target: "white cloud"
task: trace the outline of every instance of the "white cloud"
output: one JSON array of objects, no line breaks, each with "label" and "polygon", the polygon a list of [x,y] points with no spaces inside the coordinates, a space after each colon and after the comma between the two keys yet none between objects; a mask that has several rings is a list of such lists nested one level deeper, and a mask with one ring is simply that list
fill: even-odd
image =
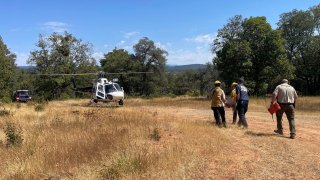
[{"label": "white cloud", "polygon": [[214,56],[211,52],[210,49],[210,44],[212,43],[216,36],[216,34],[202,34],[189,38],[185,38],[184,40],[189,43],[188,48],[168,51],[169,53],[168,60],[168,64],[176,65],[195,64],[204,64],[208,62],[212,62],[212,60]]},{"label": "white cloud", "polygon": [[168,51],[168,48],[169,50],[172,46],[172,43],[168,43],[170,42],[162,44],[161,42],[155,42],[156,47],[160,48],[164,50]]},{"label": "white cloud", "polygon": [[18,28],[13,28],[9,30],[12,32],[17,32],[21,30]]},{"label": "white cloud", "polygon": [[216,36],[216,34],[201,34],[194,37],[190,38],[185,38],[185,41],[189,42],[193,42],[205,44],[211,44],[215,38]]},{"label": "white cloud", "polygon": [[202,47],[198,46],[193,49],[187,49],[189,50],[183,49],[169,51],[168,61],[167,64],[173,65],[177,65],[196,64],[204,64],[208,62],[212,62],[213,55],[211,54],[209,49]]},{"label": "white cloud", "polygon": [[104,57],[104,53],[102,52],[94,52],[92,55],[93,59],[94,57],[96,61],[99,62],[101,58],[102,59]]},{"label": "white cloud", "polygon": [[60,33],[66,31],[68,31],[70,26],[69,24],[63,22],[59,22],[51,21],[50,22],[46,22],[42,24],[43,27],[42,28],[49,31],[53,32],[57,32]]},{"label": "white cloud", "polygon": [[30,64],[27,64],[27,61],[29,57],[29,53],[21,52],[14,52],[15,55],[16,53],[16,61],[15,63],[19,66],[26,66]]},{"label": "white cloud", "polygon": [[137,32],[133,31],[135,32],[128,32],[124,34],[124,38],[128,39],[138,35],[141,33]]},{"label": "white cloud", "polygon": [[126,42],[127,41],[121,40],[118,44],[117,42],[117,46],[123,46]]}]

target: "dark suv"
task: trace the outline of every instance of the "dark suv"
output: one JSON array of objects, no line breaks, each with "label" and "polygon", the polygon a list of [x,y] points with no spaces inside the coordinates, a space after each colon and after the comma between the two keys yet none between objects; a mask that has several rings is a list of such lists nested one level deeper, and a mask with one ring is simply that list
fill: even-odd
[{"label": "dark suv", "polygon": [[13,97],[13,101],[20,102],[26,102],[32,99],[32,95],[31,97],[29,90],[18,90],[14,92]]}]

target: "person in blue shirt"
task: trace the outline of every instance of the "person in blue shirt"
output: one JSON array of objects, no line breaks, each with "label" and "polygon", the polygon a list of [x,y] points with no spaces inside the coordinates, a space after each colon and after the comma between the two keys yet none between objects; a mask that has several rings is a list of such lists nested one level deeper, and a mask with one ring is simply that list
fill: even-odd
[{"label": "person in blue shirt", "polygon": [[248,95],[248,90],[244,85],[244,79],[242,76],[238,81],[238,85],[236,86],[237,102],[237,109],[239,117],[239,121],[238,125],[241,126],[242,124],[243,128],[248,128],[248,126],[245,115],[248,109],[249,96]]}]

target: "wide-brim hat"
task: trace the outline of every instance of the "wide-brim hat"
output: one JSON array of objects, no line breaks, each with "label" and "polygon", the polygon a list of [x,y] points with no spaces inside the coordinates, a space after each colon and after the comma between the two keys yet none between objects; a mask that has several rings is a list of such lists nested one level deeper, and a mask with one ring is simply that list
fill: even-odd
[{"label": "wide-brim hat", "polygon": [[216,86],[216,84],[220,84],[222,83],[218,80],[217,79],[214,83]]}]

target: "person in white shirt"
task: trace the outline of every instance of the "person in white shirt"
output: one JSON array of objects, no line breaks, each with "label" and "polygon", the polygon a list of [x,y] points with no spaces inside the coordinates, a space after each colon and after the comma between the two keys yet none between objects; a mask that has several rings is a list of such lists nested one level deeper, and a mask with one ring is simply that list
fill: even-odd
[{"label": "person in white shirt", "polygon": [[290,134],[290,139],[294,139],[296,134],[295,131],[295,127],[294,114],[295,104],[298,97],[296,91],[292,86],[288,84],[288,80],[284,78],[281,82],[281,84],[276,87],[272,95],[271,104],[273,104],[277,101],[280,105],[281,109],[276,112],[277,122],[277,130],[273,131],[276,133],[283,135],[282,119],[283,113],[285,113],[289,122]]}]

